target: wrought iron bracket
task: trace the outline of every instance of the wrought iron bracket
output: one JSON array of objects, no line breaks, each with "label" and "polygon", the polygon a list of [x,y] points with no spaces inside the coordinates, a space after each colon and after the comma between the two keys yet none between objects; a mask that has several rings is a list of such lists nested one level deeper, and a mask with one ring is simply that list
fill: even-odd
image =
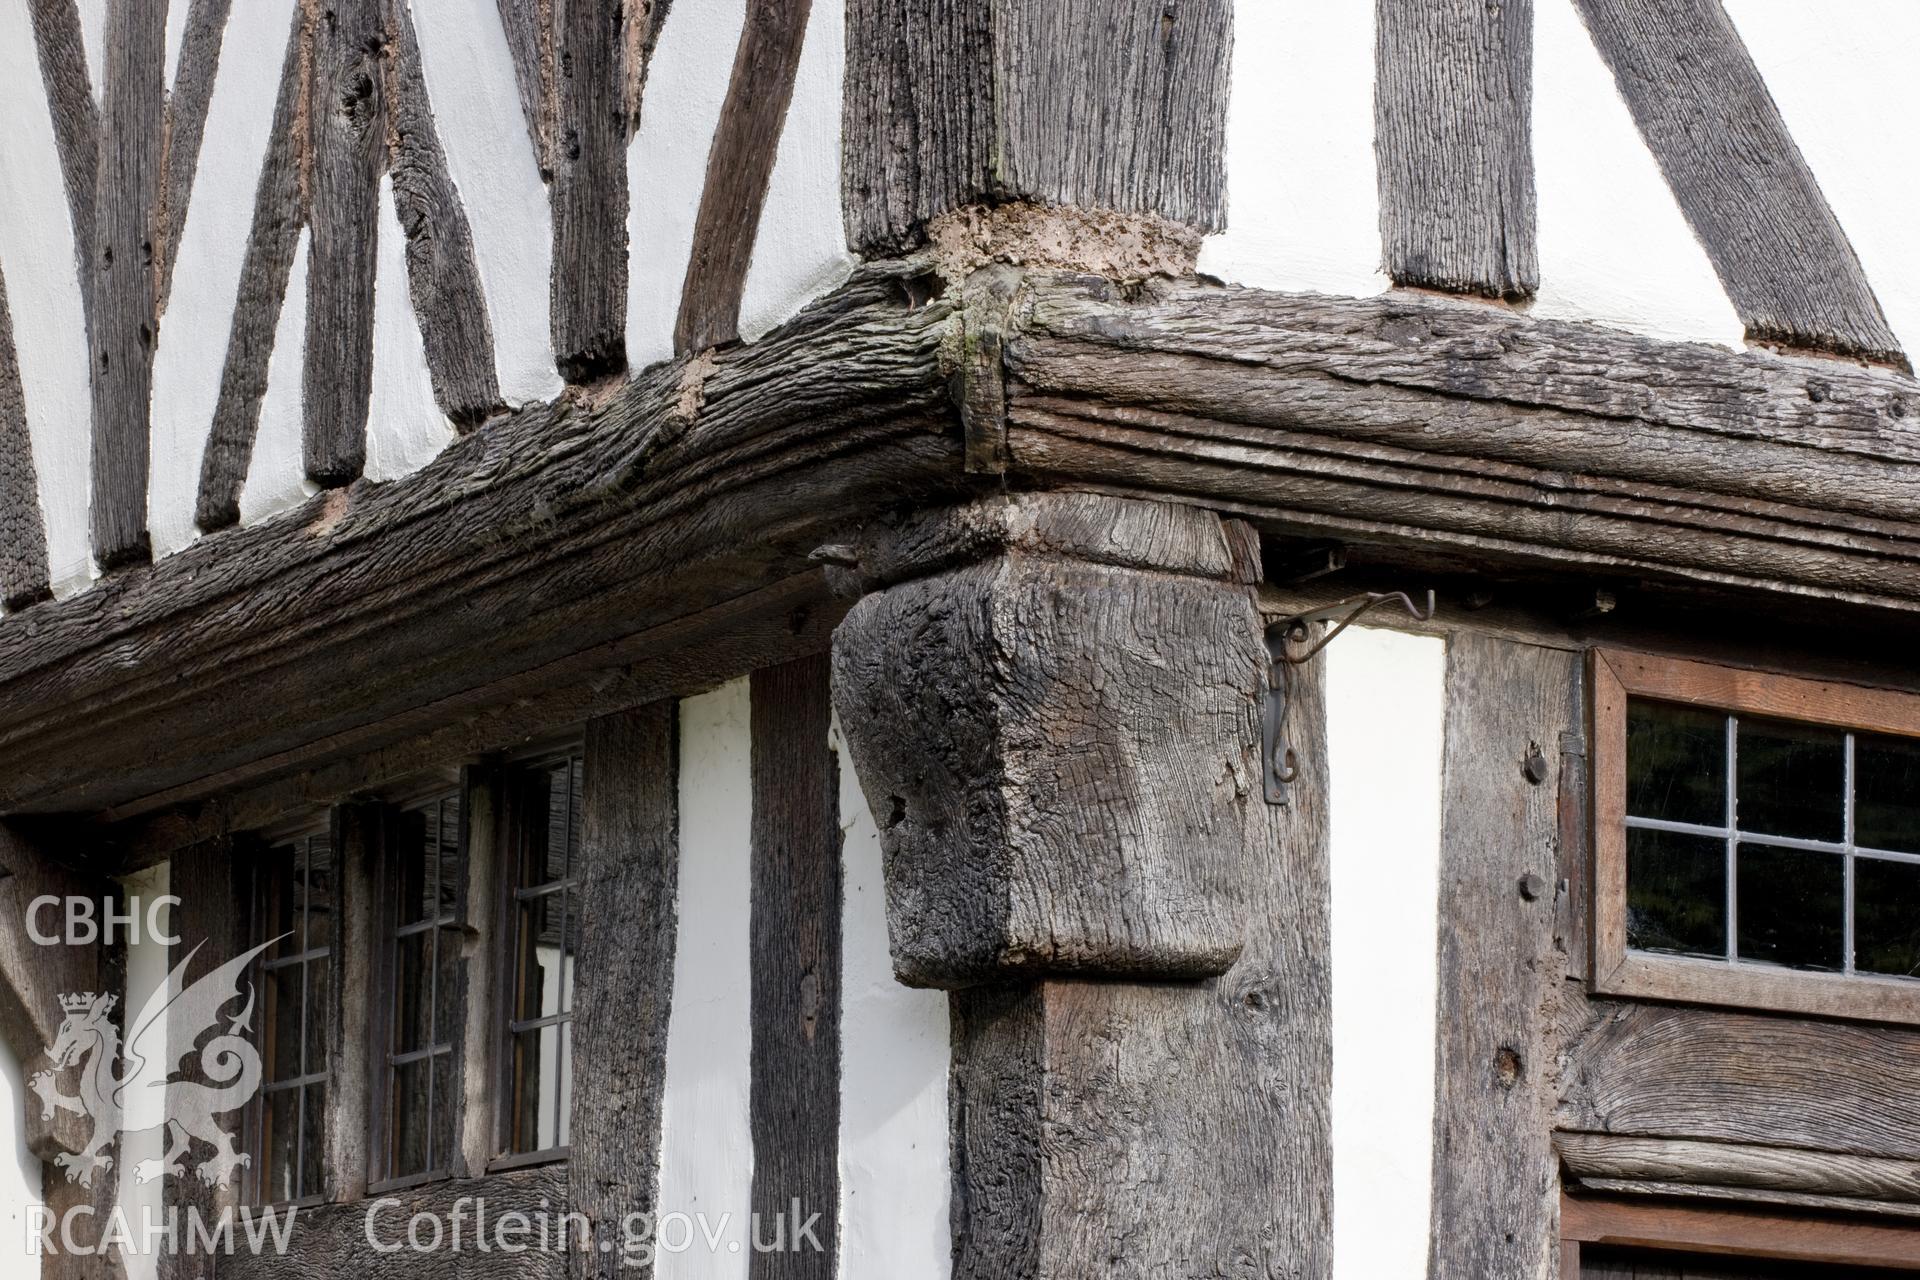
[{"label": "wrought iron bracket", "polygon": [[[1423,610],[1406,592],[1366,593],[1326,606],[1277,620],[1266,628],[1265,640],[1269,661],[1267,691],[1264,698],[1262,751],[1265,797],[1268,803],[1285,806],[1290,802],[1291,786],[1299,775],[1299,758],[1285,731],[1285,720],[1292,701],[1294,669],[1315,657],[1349,626],[1379,606],[1398,602],[1415,621],[1430,621],[1435,614],[1435,592],[1428,590]],[[1316,637],[1315,626],[1328,627]]]}]

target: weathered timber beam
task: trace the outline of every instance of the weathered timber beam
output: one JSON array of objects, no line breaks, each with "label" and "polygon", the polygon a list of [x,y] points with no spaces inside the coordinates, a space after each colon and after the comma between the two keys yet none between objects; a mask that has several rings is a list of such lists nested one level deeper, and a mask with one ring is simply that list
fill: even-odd
[{"label": "weathered timber beam", "polygon": [[37,475],[4,275],[0,275],[0,604],[14,612],[51,596],[45,527],[39,496]]},{"label": "weathered timber beam", "polygon": [[554,115],[547,157],[552,170],[553,274],[550,319],[555,354],[560,373],[571,383],[585,383],[622,372],[626,367],[625,333],[628,277],[627,217],[629,201],[626,144],[628,137],[621,36],[623,9],[622,0],[550,0],[551,93]]},{"label": "weathered timber beam", "polygon": [[1132,292],[1093,279],[1029,278],[1006,339],[1010,472],[1035,482],[1091,484],[1133,494],[1173,494],[1285,528],[1497,558],[1812,596],[1910,611],[1920,606],[1920,382],[1903,374],[1833,361],[1660,342],[1590,326],[1534,320],[1496,308],[1411,294],[1352,301],[1171,282]]},{"label": "weathered timber beam", "polygon": [[196,505],[196,524],[208,533],[238,523],[240,496],[250,467],[278,319],[285,299],[301,232],[308,222],[308,181],[303,177],[310,154],[310,121],[307,111],[310,7],[302,4],[293,11],[266,154],[256,188],[249,236],[227,341],[219,393],[204,449]]},{"label": "weathered timber beam", "polygon": [[675,348],[680,354],[735,340],[745,282],[794,85],[812,0],[756,0],[748,9],[722,111],[709,154],[707,172],[676,321]]},{"label": "weathered timber beam", "polygon": [[232,0],[178,0],[187,5],[186,21],[175,72],[167,97],[163,126],[163,175],[161,189],[161,242],[154,248],[159,270],[158,307],[164,312],[189,204]]},{"label": "weathered timber beam", "polygon": [[149,474],[151,381],[158,317],[155,254],[164,229],[159,225],[164,101],[165,12],[162,6],[120,0],[108,5],[103,56],[103,90],[90,281],[84,287],[92,294],[90,379],[92,418],[90,531],[94,558],[103,570],[149,559],[147,508]]},{"label": "weathered timber beam", "polygon": [[813,548],[891,505],[958,488],[962,477],[940,350],[952,308],[912,268],[871,268],[762,341],[703,360],[657,366],[594,407],[565,400],[497,419],[408,479],[317,497],[299,514],[203,539],[160,563],[30,613],[32,626],[0,628],[0,810],[104,808],[408,712],[728,600],[804,569]]},{"label": "weathered timber beam", "polygon": [[405,236],[410,292],[437,403],[460,431],[470,430],[502,406],[485,295],[479,273],[466,212],[452,179],[434,118],[409,5],[405,0],[385,0],[385,17],[392,48],[385,65],[390,107],[390,170],[395,207]]},{"label": "weathered timber beam", "polygon": [[379,185],[388,130],[388,91],[383,65],[388,53],[380,0],[338,0],[310,30],[313,43],[309,113],[311,147],[309,276],[302,385],[304,462],[306,478],[321,488],[342,487],[359,477],[364,467],[371,391]]},{"label": "weathered timber beam", "polygon": [[1382,242],[1387,272],[1397,284],[1501,298],[1531,297],[1538,284],[1531,112],[1533,21],[1531,0],[1377,0],[1375,119]]},{"label": "weathered timber beam", "polygon": [[1554,1135],[1554,1147],[1568,1173],[1583,1181],[1598,1179],[1824,1195],[1875,1201],[1920,1204],[1920,1161],[1809,1150],[1749,1143],[1709,1142],[1588,1132],[1561,1132]]},{"label": "weathered timber beam", "polygon": [[[1596,1002],[1589,1027],[1571,1045],[1560,1076],[1562,1093],[1556,1122],[1564,1129],[1634,1136],[1805,1148],[1834,1153],[1920,1161],[1920,1032],[1903,1028],[1805,1020],[1695,1008]],[[1874,1063],[1874,1069],[1851,1076],[1847,1090],[1833,1088],[1835,1062]]]},{"label": "weathered timber beam", "polygon": [[[93,946],[41,945],[32,939],[27,929],[29,904],[43,896],[84,896],[99,901],[103,885],[58,861],[65,829],[0,823],[0,917],[9,923],[0,933],[0,1034],[19,1062],[30,1067],[54,1042],[62,1018],[58,994],[98,990],[97,950]],[[36,927],[54,934],[63,930],[59,910],[43,910]],[[37,1118],[37,1104],[28,1110]]]},{"label": "weathered timber beam", "polygon": [[[246,1249],[241,1227],[242,1246],[218,1258],[219,1273],[234,1280],[337,1280],[345,1274],[360,1280],[412,1280],[423,1275],[480,1280],[560,1280],[568,1274],[561,1217],[567,1212],[567,1164],[559,1163],[484,1177],[441,1181],[363,1201],[298,1209],[285,1251]],[[447,1233],[442,1249],[423,1262],[425,1255],[407,1247],[408,1220],[417,1213],[435,1216]],[[451,1248],[454,1209],[464,1200],[461,1212],[466,1235],[458,1252]],[[523,1235],[508,1221],[505,1236],[495,1234],[509,1214],[522,1213],[530,1225]],[[512,1253],[497,1247],[504,1241],[526,1246]],[[400,1247],[376,1250],[368,1234],[381,1243]],[[480,1221],[475,1201],[484,1199],[484,1222]],[[484,1229],[488,1248],[483,1251],[476,1242]],[[547,1227],[547,1242],[541,1244],[541,1223]]]},{"label": "weathered timber beam", "polygon": [[928,221],[971,204],[1015,201],[1144,215],[1200,231],[1217,230],[1225,221],[1224,135],[1232,20],[1230,0],[1064,0],[1040,5],[1004,0],[956,5],[944,0],[854,0],[848,5],[843,194],[849,243],[863,254],[904,249],[925,239]]},{"label": "weathered timber beam", "polygon": [[[1258,545],[1244,526],[1194,508],[1079,493],[996,495],[902,521],[846,549],[847,585],[867,592],[834,634],[834,703],[864,793],[881,826],[894,972],[906,982],[960,988],[953,997],[954,1273],[956,1280],[1009,1276],[1160,1277],[1230,1270],[1322,1280],[1330,1273],[1330,1205],[1324,1186],[1330,1077],[1327,866],[1323,704],[1318,670],[1301,671],[1289,720],[1307,747],[1300,805],[1281,810],[1258,799],[1254,706],[1264,654],[1249,589],[1259,575]],[[1156,1209],[1168,1186],[1186,1187],[1177,1214]]]},{"label": "weathered timber beam", "polygon": [[77,0],[30,0],[30,12],[71,218],[83,309],[91,329],[93,301],[91,264],[95,233],[100,114],[92,93]]},{"label": "weathered timber beam", "polygon": [[678,847],[678,722],[675,702],[663,700],[632,711],[588,721],[585,739],[578,972],[572,1043],[575,1077],[594,1084],[573,1091],[568,1185],[569,1208],[586,1219],[587,1246],[569,1256],[569,1275],[610,1279],[632,1271],[633,1262],[620,1256],[624,1227],[632,1213],[658,1215],[661,1125],[677,925]]},{"label": "weathered timber beam", "polygon": [[1752,340],[1827,350],[1908,367],[1844,228],[1835,217],[1721,0],[1575,0],[1681,210],[1706,252]]}]

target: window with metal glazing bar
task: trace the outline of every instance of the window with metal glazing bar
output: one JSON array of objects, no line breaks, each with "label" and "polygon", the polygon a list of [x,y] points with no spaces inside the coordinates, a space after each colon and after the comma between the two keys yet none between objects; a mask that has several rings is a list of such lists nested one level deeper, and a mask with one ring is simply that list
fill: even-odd
[{"label": "window with metal glazing bar", "polygon": [[512,774],[511,945],[507,970],[507,1050],[508,1082],[504,1134],[507,1158],[564,1155],[569,1142],[573,968],[579,929],[578,866],[582,809],[582,760],[577,751],[517,768]]},{"label": "window with metal glazing bar", "polygon": [[1626,993],[1906,1021],[1920,1019],[1920,794],[1920,696],[1636,655],[1603,653],[1596,658],[1596,968],[1600,984]]},{"label": "window with metal glazing bar", "polygon": [[258,864],[255,882],[255,942],[275,940],[257,964],[262,996],[260,1027],[263,1083],[252,1113],[253,1201],[263,1204],[312,1202],[323,1196],[324,1119],[328,1087],[327,1048],[331,1034],[333,951],[337,905],[334,855],[326,832],[310,832],[272,846]]},{"label": "window with metal glazing bar", "polygon": [[397,809],[390,824],[385,864],[387,1001],[385,1071],[379,1095],[383,1175],[375,1184],[384,1187],[448,1176],[452,1166],[458,1091],[457,1029],[464,983],[460,923],[467,864],[461,796],[457,789]]}]

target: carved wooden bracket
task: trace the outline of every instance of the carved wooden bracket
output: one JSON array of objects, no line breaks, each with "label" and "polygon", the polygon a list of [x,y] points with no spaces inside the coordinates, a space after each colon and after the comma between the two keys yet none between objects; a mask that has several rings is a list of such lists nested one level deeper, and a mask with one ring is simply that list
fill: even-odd
[{"label": "carved wooden bracket", "polygon": [[834,633],[834,703],[884,843],[893,963],[903,983],[954,988],[1005,978],[1072,974],[1174,979],[1215,976],[1231,966],[1243,944],[1241,865],[1248,805],[1257,802],[1255,709],[1264,649],[1249,586],[1258,576],[1258,545],[1247,528],[1194,508],[1084,494],[999,496],[917,517],[840,553],[851,586],[866,593]]}]

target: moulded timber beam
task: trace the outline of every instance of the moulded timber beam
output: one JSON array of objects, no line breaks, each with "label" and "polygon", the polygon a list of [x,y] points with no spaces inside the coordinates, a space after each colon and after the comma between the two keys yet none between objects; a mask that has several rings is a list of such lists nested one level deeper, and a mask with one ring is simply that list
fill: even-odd
[{"label": "moulded timber beam", "polygon": [[1191,979],[1225,972],[1242,947],[1240,859],[1254,768],[1254,710],[1265,652],[1248,584],[1257,577],[1257,556],[1210,512],[1085,494],[1001,496],[915,518],[876,536],[858,555],[860,583],[869,590],[834,633],[834,700],[886,851],[889,917],[896,976],[910,985],[957,987],[1018,976],[1089,974]]}]

